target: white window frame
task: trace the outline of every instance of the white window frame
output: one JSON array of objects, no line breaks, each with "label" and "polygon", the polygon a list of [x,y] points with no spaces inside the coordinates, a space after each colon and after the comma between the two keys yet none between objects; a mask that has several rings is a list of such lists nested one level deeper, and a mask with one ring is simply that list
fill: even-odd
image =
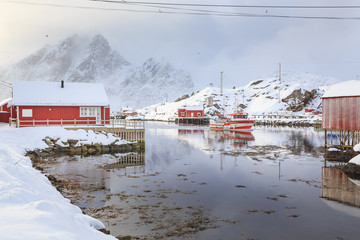
[{"label": "white window frame", "polygon": [[185,116],[185,112],[181,112],[181,116]]},{"label": "white window frame", "polygon": [[200,111],[199,113],[198,111],[197,116],[200,117],[201,115]]},{"label": "white window frame", "polygon": [[33,117],[33,114],[32,109],[22,109],[22,117]]},{"label": "white window frame", "polygon": [[97,111],[98,107],[80,107],[80,117],[97,117]]}]

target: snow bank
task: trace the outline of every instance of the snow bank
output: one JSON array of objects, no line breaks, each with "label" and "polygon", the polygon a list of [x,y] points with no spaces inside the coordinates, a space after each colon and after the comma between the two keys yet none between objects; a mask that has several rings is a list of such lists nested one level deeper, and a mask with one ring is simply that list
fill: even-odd
[{"label": "snow bank", "polygon": [[355,151],[360,152],[360,143],[356,145],[353,147],[354,152]]},{"label": "snow bank", "polygon": [[31,160],[23,155],[29,150],[33,150],[39,148],[45,148],[48,146],[41,140],[48,136],[54,138],[59,137],[62,139],[74,139],[106,144],[112,140],[97,136],[91,133],[87,135],[85,131],[68,131],[59,127],[45,127],[43,128],[28,128],[14,129],[0,128],[0,235],[2,239],[65,239],[69,240],[88,239],[115,239],[114,237],[101,233],[95,229],[104,228],[104,224],[97,220],[83,214],[80,208],[71,204],[70,200],[66,199],[54,188],[46,177],[32,167]]},{"label": "snow bank", "polygon": [[349,161],[349,163],[351,163],[355,164],[360,165],[360,155],[358,155],[356,156]]}]

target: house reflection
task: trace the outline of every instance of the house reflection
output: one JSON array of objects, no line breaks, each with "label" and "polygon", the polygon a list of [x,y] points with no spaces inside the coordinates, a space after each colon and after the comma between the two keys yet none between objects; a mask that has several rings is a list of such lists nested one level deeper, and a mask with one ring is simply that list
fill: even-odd
[{"label": "house reflection", "polygon": [[339,169],[332,167],[322,167],[322,198],[324,198],[335,201],[352,206],[360,207],[360,186],[354,183],[355,182],[348,178],[346,174]]},{"label": "house reflection", "polygon": [[204,134],[204,130],[200,129],[178,129],[178,134],[179,136],[188,135],[202,135]]},{"label": "house reflection", "polygon": [[118,176],[119,175],[123,175],[140,173],[144,173],[145,171],[145,153],[140,153],[136,154],[132,154],[121,156],[120,156],[116,162],[110,164],[104,165],[106,166],[102,167],[108,171],[116,171]]}]

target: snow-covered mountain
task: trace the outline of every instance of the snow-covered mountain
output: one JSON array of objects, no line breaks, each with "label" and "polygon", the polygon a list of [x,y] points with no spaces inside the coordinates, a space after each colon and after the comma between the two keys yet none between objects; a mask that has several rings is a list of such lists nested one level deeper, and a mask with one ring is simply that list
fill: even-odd
[{"label": "snow-covered mountain", "polygon": [[[320,76],[308,73],[283,73],[280,81],[278,76],[273,76],[268,78],[253,80],[245,86],[233,89],[223,89],[224,97],[221,96],[219,87],[208,87],[188,98],[177,102],[161,104],[156,104],[142,109],[140,113],[144,115],[146,119],[153,119],[166,120],[175,116],[178,108],[186,106],[205,106],[205,113],[209,116],[215,117],[219,113],[223,113],[223,107],[225,104],[225,114],[233,113],[235,108],[242,110],[251,114],[274,113],[284,111],[298,113],[303,113],[305,108],[310,108],[321,109],[321,97],[330,86],[339,82],[339,80],[329,77]],[[209,104],[209,100],[212,99],[212,104]]]},{"label": "snow-covered mountain", "polygon": [[[15,80],[28,81],[59,81],[63,80],[73,82],[97,82],[104,83],[106,89],[111,103],[112,110],[119,111],[121,107],[132,106],[130,107],[138,108],[167,100],[173,101],[180,96],[193,90],[193,83],[190,74],[176,69],[169,63],[164,60],[157,60],[153,58],[148,59],[141,67],[134,66],[130,63],[116,51],[112,50],[107,40],[101,35],[97,35],[91,38],[75,35],[53,46],[48,45],[15,64],[0,71],[0,81],[11,82]],[[0,100],[10,97],[12,89],[4,87],[0,87]]]}]

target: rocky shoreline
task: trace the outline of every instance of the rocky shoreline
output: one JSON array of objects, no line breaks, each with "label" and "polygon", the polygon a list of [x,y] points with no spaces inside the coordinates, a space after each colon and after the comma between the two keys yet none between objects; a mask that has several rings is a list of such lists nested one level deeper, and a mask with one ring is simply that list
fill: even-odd
[{"label": "rocky shoreline", "polygon": [[[43,167],[39,164],[38,159],[57,156],[65,155],[74,156],[72,155],[91,156],[98,156],[104,154],[110,154],[132,152],[145,152],[145,142],[133,142],[125,144],[118,144],[118,140],[116,140],[112,143],[107,145],[99,143],[91,144],[78,144],[79,140],[70,139],[65,142],[61,141],[61,143],[59,142],[59,138],[54,138],[46,137],[43,141],[49,146],[44,149],[37,149],[33,151],[28,151],[25,156],[29,156],[33,163],[33,166],[44,174],[58,191],[64,195],[64,190],[70,188],[74,188],[71,182],[65,180],[61,180],[54,176],[45,172]],[[97,229],[106,234],[110,234],[110,232],[106,229]],[[121,237],[115,237],[118,239],[126,239]],[[84,215],[86,213],[83,211]]]},{"label": "rocky shoreline", "polygon": [[46,137],[43,141],[49,146],[44,149],[37,149],[33,151],[28,151],[26,155],[30,157],[32,160],[38,157],[47,157],[60,154],[77,155],[87,156],[116,153],[134,152],[145,151],[145,142],[133,142],[125,144],[118,144],[118,140],[115,140],[112,144],[104,145],[100,143],[90,144],[79,144],[79,140],[68,139],[66,142],[62,141],[59,142],[59,138]]}]

